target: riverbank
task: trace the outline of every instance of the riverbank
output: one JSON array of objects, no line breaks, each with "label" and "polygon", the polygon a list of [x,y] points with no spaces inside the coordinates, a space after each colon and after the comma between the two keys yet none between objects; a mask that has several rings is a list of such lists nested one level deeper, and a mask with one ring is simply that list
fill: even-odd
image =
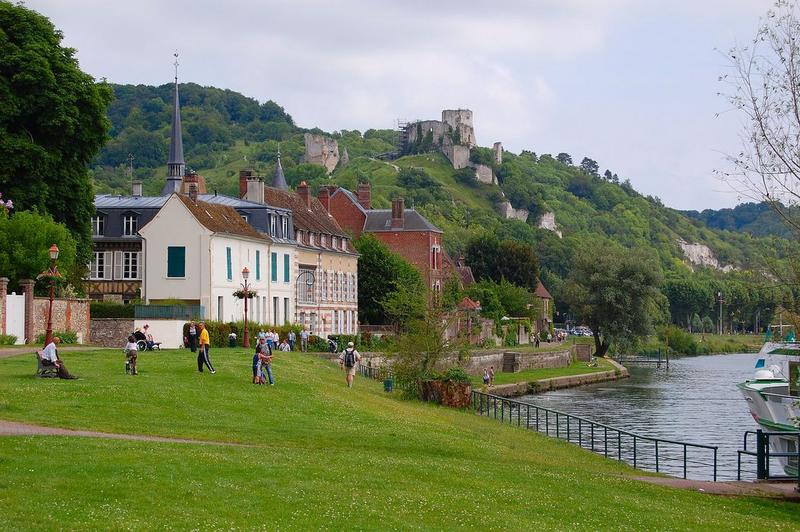
[{"label": "riverbank", "polygon": [[593,367],[583,362],[575,362],[564,368],[551,368],[527,371],[516,373],[499,373],[495,375],[495,385],[490,387],[479,387],[482,391],[503,397],[514,397],[579,386],[621,379],[629,376],[628,369],[611,359],[597,358],[598,365]]},{"label": "riverbank", "polygon": [[[65,354],[65,363],[80,381],[35,380],[32,356],[0,359],[0,419],[45,427],[203,441],[208,443],[123,440],[70,435],[0,436],[0,453],[4,474],[0,489],[0,521],[9,529],[185,528],[376,529],[532,529],[659,529],[667,523],[673,528],[794,530],[798,507],[774,500],[745,497],[723,498],[636,481],[641,472],[542,435],[501,424],[471,413],[408,400],[382,392],[382,383],[357,377],[354,389],[345,388],[343,373],[334,365],[311,355],[277,353],[273,367],[276,387],[249,385],[251,352],[243,349],[212,349],[211,356],[218,373],[197,373],[195,355],[185,350],[141,353],[139,377],[125,376],[119,349]],[[219,443],[241,443],[253,447],[236,447]]]}]

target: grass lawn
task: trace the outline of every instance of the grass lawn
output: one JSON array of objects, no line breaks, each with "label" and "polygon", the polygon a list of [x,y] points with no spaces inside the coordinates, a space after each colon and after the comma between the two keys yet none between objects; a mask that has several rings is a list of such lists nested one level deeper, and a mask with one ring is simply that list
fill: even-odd
[{"label": "grass lawn", "polygon": [[[609,362],[601,358],[597,358],[597,367],[591,367],[585,362],[574,362],[569,366],[562,368],[546,368],[525,370],[515,373],[495,372],[495,385],[528,382],[555,377],[568,376],[613,370],[616,368]],[[477,376],[471,376],[473,383],[482,385],[482,375]]]},{"label": "grass lawn", "polygon": [[634,470],[562,442],[463,412],[407,400],[382,392],[381,384],[356,377],[356,388],[346,389],[341,371],[316,357],[292,353],[275,357],[276,387],[250,385],[250,355],[242,350],[214,349],[211,354],[218,374],[197,374],[193,355],[183,350],[140,355],[140,376],[124,376],[120,350],[64,354],[65,363],[80,381],[35,380],[33,355],[0,359],[0,418],[64,427],[258,444],[256,448],[57,437],[0,437],[0,529],[172,528],[391,529],[405,528],[530,530],[535,527],[547,529],[796,529],[800,513],[797,505],[753,498],[725,498],[646,484],[628,478]]}]

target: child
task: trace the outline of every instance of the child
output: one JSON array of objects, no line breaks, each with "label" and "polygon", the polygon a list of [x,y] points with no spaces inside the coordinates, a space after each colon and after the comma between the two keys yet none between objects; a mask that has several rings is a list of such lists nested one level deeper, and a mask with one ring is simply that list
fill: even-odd
[{"label": "child", "polygon": [[486,386],[488,386],[490,381],[490,377],[487,369],[484,370],[483,379],[483,384]]},{"label": "child", "polygon": [[272,355],[271,351],[263,351],[259,353],[259,375],[260,373],[259,382],[261,384],[265,384],[266,380],[264,376],[264,370],[266,370],[267,375],[269,379],[269,383],[271,386],[274,385],[273,375],[271,369]]},{"label": "child", "polygon": [[489,385],[492,386],[494,385],[494,380],[495,372],[493,366],[491,366],[488,373],[489,377]]},{"label": "child", "polygon": [[130,373],[132,375],[137,375],[138,373],[136,365],[137,357],[138,353],[138,349],[135,337],[131,334],[128,338],[128,342],[125,347],[124,351],[126,358],[126,373]]},{"label": "child", "polygon": [[260,384],[260,355],[262,347],[262,343],[263,342],[259,341],[256,346],[254,355],[252,361],[252,370],[253,374],[252,381],[253,384]]}]

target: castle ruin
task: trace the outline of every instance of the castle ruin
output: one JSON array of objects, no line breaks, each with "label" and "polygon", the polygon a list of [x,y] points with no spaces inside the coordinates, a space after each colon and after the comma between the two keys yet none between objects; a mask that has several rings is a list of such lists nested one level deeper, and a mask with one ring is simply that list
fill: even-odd
[{"label": "castle ruin", "polygon": [[338,143],[335,139],[317,134],[305,133],[304,137],[305,149],[304,161],[307,163],[316,164],[323,166],[329,175],[335,169],[340,159]]}]

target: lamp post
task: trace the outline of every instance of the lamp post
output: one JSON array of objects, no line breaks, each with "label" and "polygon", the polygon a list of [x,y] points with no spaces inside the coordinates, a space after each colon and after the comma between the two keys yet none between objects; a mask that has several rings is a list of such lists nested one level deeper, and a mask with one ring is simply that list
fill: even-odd
[{"label": "lamp post", "polygon": [[248,310],[249,288],[248,280],[250,271],[245,266],[242,271],[242,275],[243,281],[242,285],[244,297],[244,321],[243,344],[244,348],[250,348],[248,324]]},{"label": "lamp post", "polygon": [[59,275],[56,262],[59,254],[59,248],[54,244],[49,248],[50,266],[48,271],[46,274],[49,278],[50,283],[49,290],[49,301],[48,316],[45,340],[45,346],[51,342],[53,337],[52,330],[52,315],[54,296],[55,279]]},{"label": "lamp post", "polygon": [[722,306],[724,302],[724,300],[721,292],[718,292],[717,297],[718,297],[719,307],[719,317],[718,332],[720,336],[723,334],[722,310]]}]

